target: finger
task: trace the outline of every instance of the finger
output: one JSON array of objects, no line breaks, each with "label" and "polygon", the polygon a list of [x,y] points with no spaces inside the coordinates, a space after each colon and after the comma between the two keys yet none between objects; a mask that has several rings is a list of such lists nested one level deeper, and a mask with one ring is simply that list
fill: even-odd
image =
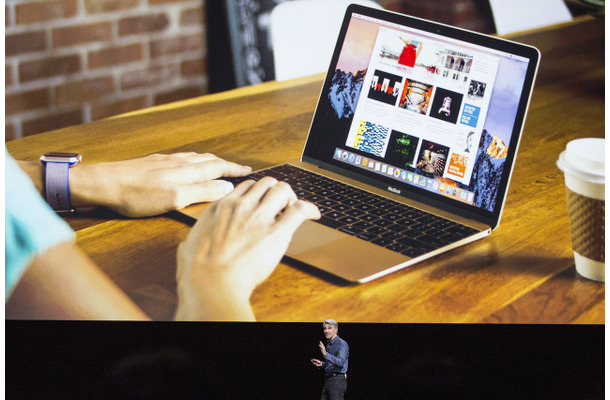
[{"label": "finger", "polygon": [[[292,235],[303,222],[308,219],[319,219],[321,216],[319,209],[314,204],[300,200],[287,207],[281,215],[277,218],[276,226],[282,235]],[[323,346],[322,341],[319,346]]]},{"label": "finger", "polygon": [[279,182],[271,187],[264,195],[256,212],[264,221],[274,221],[277,216],[287,207],[297,201],[297,196],[289,185],[284,182]]},{"label": "finger", "polygon": [[201,162],[218,159],[220,158],[211,153],[182,152],[181,153],[161,154],[155,154],[151,156],[158,156],[159,159],[172,160],[179,162]]},{"label": "finger", "polygon": [[228,195],[226,197],[227,199],[234,198],[238,198],[244,196],[256,183],[256,181],[250,180],[246,180],[235,187],[233,191]]},{"label": "finger", "polygon": [[271,188],[278,184],[278,181],[274,178],[269,177],[265,177],[254,183],[245,194],[250,200],[259,203]]},{"label": "finger", "polygon": [[[221,159],[217,158],[195,163],[188,166],[188,176],[192,182],[212,180],[222,177],[232,177],[245,176],[252,172],[252,168],[248,166],[244,166],[236,163],[231,162]],[[178,168],[187,168],[183,165],[179,165]]]},{"label": "finger", "polygon": [[225,197],[234,190],[233,184],[229,182],[220,180],[213,180],[200,184],[186,185],[181,193],[180,205],[184,207],[191,204],[215,201]]}]

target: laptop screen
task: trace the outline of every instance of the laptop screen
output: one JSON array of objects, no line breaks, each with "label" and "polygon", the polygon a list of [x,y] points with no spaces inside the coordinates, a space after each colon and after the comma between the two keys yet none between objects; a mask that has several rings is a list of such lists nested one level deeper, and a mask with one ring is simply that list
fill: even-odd
[{"label": "laptop screen", "polygon": [[347,14],[314,118],[304,153],[305,161],[320,162],[349,176],[402,195],[453,206],[494,220],[499,218],[523,123],[538,62],[538,52],[533,48],[439,24],[377,10],[365,11],[356,7]]}]

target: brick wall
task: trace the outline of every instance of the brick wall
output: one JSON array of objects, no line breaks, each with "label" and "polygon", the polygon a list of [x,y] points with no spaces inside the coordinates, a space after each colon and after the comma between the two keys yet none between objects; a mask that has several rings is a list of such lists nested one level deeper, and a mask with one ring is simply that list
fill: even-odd
[{"label": "brick wall", "polygon": [[[207,52],[205,6],[206,0],[6,0],[5,6],[5,141],[71,125],[85,123],[121,113],[208,93]],[[381,5],[387,9],[484,32],[494,31],[487,0],[380,0]]]},{"label": "brick wall", "polygon": [[6,0],[5,5],[5,141],[71,125],[83,123],[133,110],[204,94],[207,90],[204,0]]}]

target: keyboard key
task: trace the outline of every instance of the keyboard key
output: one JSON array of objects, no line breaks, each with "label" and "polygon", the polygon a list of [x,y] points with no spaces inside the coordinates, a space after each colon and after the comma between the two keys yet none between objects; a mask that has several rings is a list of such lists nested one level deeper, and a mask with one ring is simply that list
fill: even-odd
[{"label": "keyboard key", "polygon": [[356,223],[358,220],[354,217],[349,216],[345,216],[337,220],[344,223],[344,224],[348,224],[350,225]]},{"label": "keyboard key", "polygon": [[397,241],[399,243],[406,245],[415,249],[420,250],[424,252],[430,251],[436,249],[436,247],[435,247],[423,242],[421,242],[415,239],[405,237]]},{"label": "keyboard key", "polygon": [[329,218],[325,216],[323,216],[319,219],[315,221],[317,222],[328,227],[335,229],[337,229],[346,225],[333,219]]},{"label": "keyboard key", "polygon": [[339,231],[346,233],[350,235],[355,236],[361,234],[363,231],[360,229],[356,228],[352,226],[347,226],[339,229]]},{"label": "keyboard key", "polygon": [[392,244],[393,242],[387,239],[383,238],[380,238],[376,239],[371,241],[371,242],[380,246],[382,246],[384,247]]},{"label": "keyboard key", "polygon": [[419,256],[425,253],[426,252],[418,249],[410,248],[409,249],[402,251],[401,254],[414,258]]}]

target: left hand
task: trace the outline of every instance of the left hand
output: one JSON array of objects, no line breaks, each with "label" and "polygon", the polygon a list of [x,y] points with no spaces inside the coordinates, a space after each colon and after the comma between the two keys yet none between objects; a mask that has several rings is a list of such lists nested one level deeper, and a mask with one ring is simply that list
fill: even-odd
[{"label": "left hand", "polygon": [[206,208],[184,242],[178,248],[177,278],[179,301],[175,319],[196,320],[254,320],[254,315],[249,304],[249,299],[253,290],[271,274],[287,249],[293,234],[304,220],[320,218],[320,212],[314,205],[298,199],[288,184],[266,177],[257,182],[247,181],[241,184],[230,194]]},{"label": "left hand", "polygon": [[158,154],[128,160],[93,164],[82,164],[70,170],[70,190],[73,207],[105,206],[123,215],[130,217],[143,217],[155,215],[182,208],[195,203],[219,200],[233,190],[233,184],[216,178],[244,176],[251,172],[251,168],[223,160],[212,154],[184,153],[177,153],[172,155]]}]

